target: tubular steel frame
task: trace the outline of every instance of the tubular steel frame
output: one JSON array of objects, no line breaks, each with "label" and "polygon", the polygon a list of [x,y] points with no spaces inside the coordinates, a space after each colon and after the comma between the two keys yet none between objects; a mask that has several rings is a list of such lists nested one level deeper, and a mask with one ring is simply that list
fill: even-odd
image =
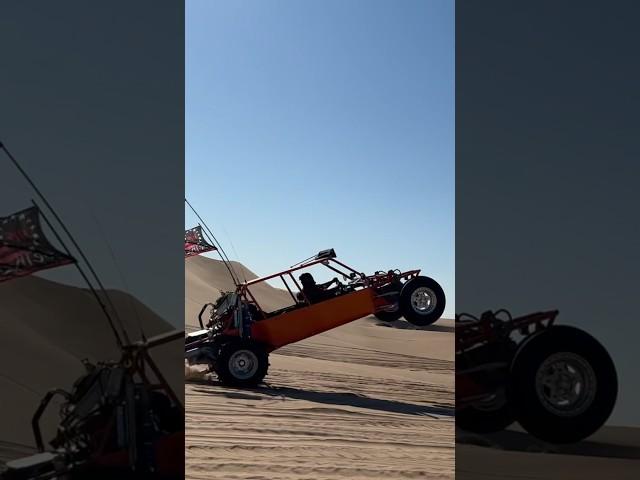
[{"label": "tubular steel frame", "polygon": [[456,348],[457,352],[462,352],[480,343],[489,343],[493,341],[498,340],[500,335],[509,334],[517,330],[523,335],[527,335],[531,333],[530,329],[533,325],[535,331],[550,327],[553,323],[559,312],[558,310],[538,312],[514,318],[504,321],[503,326],[498,333],[492,324],[491,319],[486,320],[481,318],[480,320],[460,325],[456,325]]},{"label": "tubular steel frame", "polygon": [[[299,301],[294,294],[284,276],[289,276],[303,297],[306,304],[310,304],[302,288],[293,275],[294,272],[321,264],[333,271],[344,277],[355,279],[354,286],[378,288],[391,282],[395,276],[407,280],[415,277],[420,274],[420,269],[401,272],[397,274],[393,271],[368,276],[363,273],[356,270],[335,258],[315,258],[315,256],[310,259],[304,261],[285,270],[252,280],[246,282],[238,285],[236,292],[239,295],[251,300],[256,306],[263,317],[266,318],[266,312],[262,308],[251,291],[250,287],[276,278],[280,278],[291,296],[294,303],[298,305]],[[332,265],[332,263],[337,265],[345,270],[349,272],[349,274]]]}]

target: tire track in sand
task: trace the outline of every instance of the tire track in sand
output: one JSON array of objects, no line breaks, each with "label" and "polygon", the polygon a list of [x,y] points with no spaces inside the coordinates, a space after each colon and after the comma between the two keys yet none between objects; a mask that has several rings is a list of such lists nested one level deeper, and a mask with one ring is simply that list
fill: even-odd
[{"label": "tire track in sand", "polygon": [[[187,479],[273,479],[294,480],[347,479],[453,478],[453,392],[451,388],[399,378],[376,378],[374,369],[369,366],[360,374],[289,369],[277,366],[268,377],[272,387],[245,390],[229,389],[216,384],[188,384],[186,388],[187,410]],[[285,356],[285,361],[296,361]]]}]

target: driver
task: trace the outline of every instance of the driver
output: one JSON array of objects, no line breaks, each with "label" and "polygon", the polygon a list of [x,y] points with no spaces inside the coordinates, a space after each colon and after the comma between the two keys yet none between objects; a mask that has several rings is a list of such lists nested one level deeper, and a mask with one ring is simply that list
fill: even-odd
[{"label": "driver", "polygon": [[[315,280],[310,273],[304,273],[300,275],[299,279],[302,285],[302,291],[311,304],[334,297],[339,289],[340,283],[337,278],[335,278],[328,282],[321,284],[316,284]],[[330,289],[329,287],[335,283],[337,287]]]}]

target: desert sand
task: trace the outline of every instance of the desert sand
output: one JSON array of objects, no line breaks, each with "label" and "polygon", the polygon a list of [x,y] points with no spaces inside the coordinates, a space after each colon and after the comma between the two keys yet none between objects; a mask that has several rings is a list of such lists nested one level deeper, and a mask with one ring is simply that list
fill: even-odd
[{"label": "desert sand", "polygon": [[[371,318],[366,318],[286,347],[272,354],[266,384],[256,389],[244,390],[221,387],[213,376],[202,375],[192,369],[185,389],[187,414],[186,427],[186,479],[347,479],[454,478],[454,369],[453,320],[441,320],[427,329],[416,330],[403,320],[388,325]],[[203,257],[186,259],[185,310],[188,331],[196,328],[198,313],[203,303],[213,301],[220,291],[234,289],[229,276],[221,262]],[[288,293],[266,286],[262,296],[275,307],[289,299]],[[253,273],[236,263],[247,278],[256,278]]]},{"label": "desert sand", "polygon": [[[97,304],[88,290],[57,283],[36,276],[32,276],[0,283],[0,396],[0,462],[32,453],[35,445],[31,428],[31,419],[42,398],[48,390],[55,388],[70,389],[77,378],[86,371],[80,360],[118,360],[120,356],[111,331]],[[172,326],[131,296],[119,291],[108,291],[133,340],[140,339],[140,324],[147,337],[174,330]],[[175,363],[182,355],[182,339],[152,350],[153,357],[178,396],[182,396],[184,382],[180,365]],[[42,420],[44,439],[51,439],[57,425],[59,403],[53,401]]]},{"label": "desert sand", "polygon": [[633,480],[640,478],[640,428],[606,426],[585,441],[569,445],[548,445],[515,428],[489,435],[475,435],[459,430],[456,448],[456,480],[497,480],[518,479],[539,480],[600,480],[604,479]]}]

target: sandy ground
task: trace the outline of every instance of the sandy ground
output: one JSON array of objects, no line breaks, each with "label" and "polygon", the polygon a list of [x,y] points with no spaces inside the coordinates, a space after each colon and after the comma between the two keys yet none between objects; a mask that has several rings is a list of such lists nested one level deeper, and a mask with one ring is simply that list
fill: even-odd
[{"label": "sandy ground", "polygon": [[[428,329],[418,330],[401,320],[390,326],[371,318],[366,318],[286,347],[271,355],[266,385],[256,389],[242,390],[222,387],[212,378],[204,378],[193,371],[185,388],[187,413],[186,436],[186,479],[347,479],[454,478],[454,434],[453,321],[443,319]],[[211,286],[229,290],[224,284],[226,275],[215,260],[200,257],[187,260],[186,311],[188,326],[194,327],[193,315],[217,292]],[[282,292],[265,292],[275,304]]]},{"label": "sandy ground", "polygon": [[[94,299],[87,290],[61,284],[32,276],[0,283],[0,399],[0,463],[32,452],[35,445],[31,428],[31,419],[44,394],[52,388],[70,389],[74,382],[85,370],[80,360],[117,360],[120,356],[109,327]],[[138,339],[141,325],[148,337],[174,329],[169,324],[135,299],[119,291],[115,291],[110,294],[134,341]],[[182,340],[152,350],[152,355],[178,395],[182,395],[184,378],[177,360],[182,358]],[[44,438],[51,439],[58,422],[58,403],[53,402],[42,421]]]},{"label": "sandy ground", "polygon": [[456,480],[497,480],[516,479],[539,480],[600,480],[604,479],[633,480],[640,478],[640,428],[620,427],[605,427],[586,440],[577,444],[556,446],[543,443],[522,432],[515,429],[494,434],[480,436],[458,431],[458,442],[456,446]]}]

